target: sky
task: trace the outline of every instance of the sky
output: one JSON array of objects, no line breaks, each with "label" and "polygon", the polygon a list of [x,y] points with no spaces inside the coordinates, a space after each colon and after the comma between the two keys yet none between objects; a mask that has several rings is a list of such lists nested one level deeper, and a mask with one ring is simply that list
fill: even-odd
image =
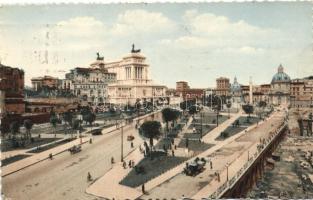
[{"label": "sky", "polygon": [[312,42],[312,4],[308,2],[247,2],[243,3],[197,3],[123,4],[31,5],[24,6],[12,5],[0,5],[0,60],[2,64],[25,69],[25,84],[30,86],[30,78],[49,74],[63,79],[66,72],[76,67],[88,67],[96,58],[96,52],[99,52],[106,62],[120,59],[130,52],[133,42],[147,58],[147,62],[150,66],[150,77],[157,83],[164,84],[171,88],[175,87],[176,81],[188,81],[191,87],[196,88],[215,87],[215,79],[221,76],[230,78],[232,83],[235,76],[240,84],[248,84],[250,75],[254,84],[270,83],[272,77],[277,71],[279,64],[283,65],[286,73],[292,78],[303,77],[313,75]]}]

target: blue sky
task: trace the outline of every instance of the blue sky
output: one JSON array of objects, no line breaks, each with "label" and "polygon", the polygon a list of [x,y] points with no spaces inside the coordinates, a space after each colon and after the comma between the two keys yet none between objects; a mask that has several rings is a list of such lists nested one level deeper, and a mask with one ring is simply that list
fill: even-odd
[{"label": "blue sky", "polygon": [[26,84],[30,84],[30,78],[47,74],[63,78],[65,72],[74,67],[86,67],[95,60],[96,52],[100,52],[106,61],[116,60],[130,52],[132,42],[142,51],[150,65],[150,75],[155,82],[174,87],[176,81],[183,80],[190,82],[191,87],[215,87],[215,79],[220,76],[226,76],[232,80],[236,75],[240,83],[247,84],[251,75],[255,84],[270,82],[280,63],[285,67],[285,71],[293,78],[313,75],[312,42],[312,8],[310,2],[297,2],[251,3],[211,3],[151,4],[67,5],[5,6],[0,7],[0,58],[2,63],[8,65],[25,69],[26,73]]}]

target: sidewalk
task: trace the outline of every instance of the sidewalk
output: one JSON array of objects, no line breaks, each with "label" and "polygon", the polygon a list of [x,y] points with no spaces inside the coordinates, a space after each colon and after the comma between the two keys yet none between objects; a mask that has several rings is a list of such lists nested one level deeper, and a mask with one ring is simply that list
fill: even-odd
[{"label": "sidewalk", "polygon": [[[227,186],[227,174],[226,164],[223,165],[218,167],[220,172],[220,182],[215,179],[213,179],[210,183],[195,194],[192,198],[195,199],[199,199],[209,197],[209,196],[217,191],[219,187],[223,185]],[[223,160],[225,164],[227,160],[229,161],[228,174],[229,179],[228,180],[230,180],[237,175],[238,171],[247,163],[248,159],[248,153],[242,153],[237,158],[228,160],[230,159]],[[249,158],[252,159],[257,151],[258,140],[257,138],[255,142],[251,141],[249,147],[245,148],[243,152],[249,152]],[[258,124],[260,125],[254,125],[249,128],[249,132],[257,127],[257,129],[263,129],[262,126],[267,126],[269,125],[263,123],[270,123],[268,120],[272,118],[276,117],[277,114],[273,115],[272,115],[265,121]],[[267,138],[269,135],[269,133],[277,128],[274,126],[269,128],[271,131],[267,132],[264,134],[260,134],[262,131],[259,133],[262,138]],[[245,135],[245,131],[242,131],[242,133],[239,133],[240,137]],[[235,141],[237,143],[241,141]],[[219,160],[221,160],[220,157]]]},{"label": "sidewalk", "polygon": [[135,150],[124,159],[127,164],[127,168],[125,170],[123,167],[121,162],[119,162],[113,165],[112,169],[103,176],[98,180],[86,189],[86,193],[94,195],[100,197],[111,199],[115,198],[116,199],[134,199],[141,195],[142,194],[139,190],[119,184],[119,183],[132,169],[133,168],[128,168],[128,161],[132,159],[135,163],[135,165],[143,158],[143,154],[141,153],[140,152],[138,148]]},{"label": "sidewalk", "polygon": [[[86,190],[87,193],[97,196],[106,198],[125,199],[136,199],[142,195],[141,190],[141,186],[134,188],[123,186],[118,183],[129,173],[131,169],[123,169],[122,165],[123,164],[119,163],[114,165],[112,169]],[[207,136],[204,141],[208,143],[216,142],[216,145],[204,152],[196,156],[199,157],[206,157],[222,147],[232,142],[239,137],[246,133],[244,132],[240,133],[223,141],[215,141],[215,139],[220,133],[222,131],[232,124],[242,113],[237,113],[232,115],[230,119],[227,120],[218,127],[212,130]],[[145,187],[146,191],[148,191],[159,185],[163,183],[169,179],[182,172],[185,166],[185,162],[150,180],[145,183]],[[124,160],[134,160],[135,164],[139,162],[143,157],[137,149]],[[193,161],[195,159],[191,157],[187,162]],[[252,126],[247,129],[251,129],[255,126]]]},{"label": "sidewalk", "polygon": [[243,114],[241,112],[237,112],[239,113],[233,114],[231,115],[230,119],[227,120],[221,124],[217,127],[210,131],[210,133],[206,134],[202,139],[203,142],[211,144],[215,144],[219,142],[220,141],[215,141],[215,140],[220,134],[223,131],[229,126],[231,126],[234,121]]},{"label": "sidewalk", "polygon": [[[52,153],[52,155],[56,155],[68,150],[68,149],[74,145],[79,145],[80,143],[80,138],[77,139],[71,142],[58,146],[40,153],[34,155],[29,157],[5,166],[3,167],[1,167],[1,176],[3,177],[18,171],[35,164],[42,161],[46,159],[48,159],[50,153]],[[82,138],[82,143],[85,143],[89,141],[89,137],[86,137]]]}]

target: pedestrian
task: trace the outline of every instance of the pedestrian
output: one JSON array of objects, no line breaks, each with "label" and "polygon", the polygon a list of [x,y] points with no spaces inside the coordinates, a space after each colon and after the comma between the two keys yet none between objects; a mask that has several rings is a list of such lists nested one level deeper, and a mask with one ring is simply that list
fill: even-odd
[{"label": "pedestrian", "polygon": [[127,162],[123,161],[123,168],[126,169],[126,163]]},{"label": "pedestrian", "polygon": [[175,155],[174,154],[174,150],[172,148],[172,154],[173,158]]},{"label": "pedestrian", "polygon": [[139,146],[139,150],[142,154],[142,149],[140,144]]},{"label": "pedestrian", "polygon": [[142,193],[145,194],[145,186],[146,185],[142,184]]},{"label": "pedestrian", "polygon": [[132,159],[131,164],[132,169],[135,165],[135,163]]},{"label": "pedestrian", "polygon": [[89,143],[92,144],[92,138],[90,138]]},{"label": "pedestrian", "polygon": [[218,182],[220,182],[220,173],[218,172],[217,174]]},{"label": "pedestrian", "polygon": [[114,164],[114,159],[115,158],[111,157],[111,164]]},{"label": "pedestrian", "polygon": [[175,151],[177,149],[177,145],[175,143],[174,147]]},{"label": "pedestrian", "polygon": [[53,156],[51,152],[49,155],[50,160],[54,159],[53,158]]},{"label": "pedestrian", "polygon": [[211,160],[210,163],[210,169],[213,169],[213,164]]},{"label": "pedestrian", "polygon": [[133,167],[132,166],[132,163],[130,159],[128,163],[129,168]]},{"label": "pedestrian", "polygon": [[131,148],[134,148],[133,142],[131,140]]}]

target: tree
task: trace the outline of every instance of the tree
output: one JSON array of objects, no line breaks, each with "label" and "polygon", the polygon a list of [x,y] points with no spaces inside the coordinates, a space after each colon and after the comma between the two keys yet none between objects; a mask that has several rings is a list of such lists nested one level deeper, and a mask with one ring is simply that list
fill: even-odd
[{"label": "tree", "polygon": [[248,104],[244,105],[242,105],[242,107],[245,113],[248,114],[247,121],[248,122],[249,122],[250,116],[253,112],[254,111],[254,107],[252,105]]},{"label": "tree", "polygon": [[[81,123],[81,120],[77,119],[75,119],[74,121],[73,119],[72,125],[72,129],[75,130],[80,130],[81,126],[80,127]],[[73,137],[72,133],[71,136],[72,137]]]},{"label": "tree", "polygon": [[153,144],[153,139],[158,139],[161,134],[160,130],[161,126],[160,122],[156,121],[147,121],[143,123],[140,128],[141,131],[140,132],[141,135],[149,139],[150,145],[152,148]]},{"label": "tree", "polygon": [[96,115],[94,113],[90,112],[84,115],[83,116],[83,120],[87,122],[86,123],[88,122],[90,125],[90,127],[95,120],[96,119]]},{"label": "tree", "polygon": [[72,124],[73,117],[73,113],[68,111],[63,114],[63,118],[66,124],[67,122],[69,126],[70,125]]},{"label": "tree", "polygon": [[224,131],[222,132],[221,133],[221,137],[226,138],[229,136],[229,133],[225,131]]},{"label": "tree", "polygon": [[13,136],[14,140],[15,139],[16,135],[19,131],[20,127],[20,125],[18,121],[12,121],[14,122],[10,123],[10,131]]},{"label": "tree", "polygon": [[230,118],[230,109],[232,105],[230,101],[228,101],[226,105],[228,109],[228,118]]},{"label": "tree", "polygon": [[55,133],[54,131],[55,136],[56,138],[56,129],[58,121],[59,121],[57,117],[55,116],[57,115],[52,115],[50,118],[50,123],[54,128]]},{"label": "tree", "polygon": [[13,136],[12,144],[14,147],[18,147],[18,143],[16,141],[16,134],[19,132],[20,126],[19,122],[15,121],[13,121],[10,125],[10,131]]},{"label": "tree", "polygon": [[166,122],[167,131],[169,131],[168,123],[171,121],[177,120],[179,116],[179,112],[173,109],[169,108],[164,108],[162,111],[162,117],[164,122]]},{"label": "tree", "polygon": [[259,107],[265,108],[267,104],[266,101],[260,101],[259,103]]},{"label": "tree", "polygon": [[197,113],[197,107],[198,106],[194,105],[190,107],[189,108],[189,114],[193,115]]},{"label": "tree", "polygon": [[136,102],[135,107],[137,112],[137,116],[138,118],[139,114],[141,106],[140,99],[137,99]]},{"label": "tree", "polygon": [[31,120],[29,119],[25,119],[23,124],[26,130],[27,131],[26,136],[28,139],[31,139],[31,131],[33,124]]}]

